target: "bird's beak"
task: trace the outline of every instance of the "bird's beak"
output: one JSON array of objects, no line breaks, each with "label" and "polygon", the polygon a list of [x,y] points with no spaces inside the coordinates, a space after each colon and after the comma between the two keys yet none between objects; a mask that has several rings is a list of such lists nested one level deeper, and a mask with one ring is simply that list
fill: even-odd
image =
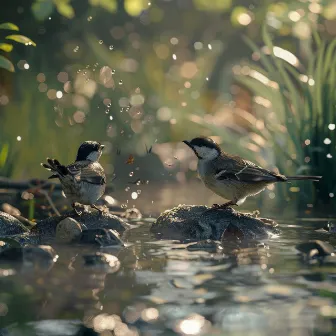
[{"label": "bird's beak", "polygon": [[100,149],[101,151],[106,147],[104,145],[100,145]]},{"label": "bird's beak", "polygon": [[181,142],[185,143],[188,147],[192,148],[192,147],[189,141],[185,140]]}]

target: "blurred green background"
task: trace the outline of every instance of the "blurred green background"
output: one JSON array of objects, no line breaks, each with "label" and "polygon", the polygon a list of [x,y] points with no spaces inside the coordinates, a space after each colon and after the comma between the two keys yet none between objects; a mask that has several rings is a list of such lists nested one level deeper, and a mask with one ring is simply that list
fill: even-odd
[{"label": "blurred green background", "polygon": [[[0,52],[10,63],[0,60],[0,175],[19,179],[48,177],[39,165],[48,156],[55,157],[65,163],[73,162],[79,144],[85,140],[97,140],[105,143],[107,151],[101,160],[108,174],[121,171],[117,184],[125,183],[128,172],[123,175],[129,155],[134,156],[134,166],[140,167],[144,175],[136,177],[156,180],[166,179],[182,183],[195,176],[196,159],[181,141],[201,134],[214,137],[227,151],[241,155],[267,168],[278,169],[285,174],[316,174],[325,177],[319,184],[301,183],[269,188],[264,196],[268,201],[291,202],[306,210],[316,206],[333,208],[336,185],[334,157],[336,153],[335,143],[336,73],[336,0],[273,1],[269,0],[145,0],[7,0],[1,6],[0,23],[11,23],[17,26],[0,26]],[[148,155],[145,149],[152,146],[152,155]]]}]

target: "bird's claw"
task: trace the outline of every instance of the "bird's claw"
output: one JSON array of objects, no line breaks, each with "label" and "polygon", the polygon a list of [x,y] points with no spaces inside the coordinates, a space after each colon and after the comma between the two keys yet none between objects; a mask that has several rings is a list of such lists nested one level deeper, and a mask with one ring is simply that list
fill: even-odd
[{"label": "bird's claw", "polygon": [[228,202],[227,202],[223,204],[219,205],[220,204],[214,204],[212,205],[212,209],[224,209],[228,207],[234,205],[238,205],[234,203],[235,202],[230,201]]},{"label": "bird's claw", "polygon": [[90,206],[98,211],[100,216],[102,216],[104,212],[105,211],[101,209],[96,206],[96,205],[93,204]]}]

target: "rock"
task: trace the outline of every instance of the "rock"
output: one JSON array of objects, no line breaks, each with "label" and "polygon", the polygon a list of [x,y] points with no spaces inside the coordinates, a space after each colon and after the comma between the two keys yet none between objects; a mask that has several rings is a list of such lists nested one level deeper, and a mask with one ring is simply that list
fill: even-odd
[{"label": "rock", "polygon": [[96,270],[101,270],[108,273],[113,273],[119,270],[120,266],[120,262],[117,257],[113,256],[114,255],[104,253],[96,252],[96,253],[85,255],[83,255],[84,262],[84,266],[88,268],[92,268]]},{"label": "rock", "polygon": [[8,203],[3,203],[1,207],[4,212],[7,212],[5,213],[15,216],[13,215],[20,216],[21,214],[21,212],[19,210]]},{"label": "rock", "polygon": [[129,219],[140,220],[142,218],[142,214],[141,213],[138,209],[134,208],[129,208],[131,209],[128,209],[123,213],[121,215],[122,218]]},{"label": "rock", "polygon": [[45,242],[45,240],[54,239],[56,235],[56,228],[59,222],[66,218],[71,218],[75,220],[80,224],[82,229],[92,229],[103,228],[115,230],[120,234],[129,228],[129,224],[124,221],[120,218],[114,215],[108,213],[104,213],[100,214],[97,210],[90,212],[83,212],[80,216],[72,212],[59,216],[50,217],[39,222],[32,228],[31,232],[41,236],[41,237]]},{"label": "rock", "polygon": [[12,216],[4,212],[0,212],[0,237],[7,236],[24,233],[25,232],[29,231],[19,220]]},{"label": "rock", "polygon": [[82,232],[82,229],[80,224],[74,219],[70,217],[67,217],[59,222],[57,225],[56,230],[56,241],[63,243],[69,243],[77,239],[81,236]]},{"label": "rock", "polygon": [[269,237],[270,234],[278,234],[280,231],[275,228],[277,224],[273,222],[268,224],[269,220],[262,218],[255,218],[255,215],[244,214],[236,211],[230,207],[223,209],[210,208],[205,206],[187,205],[180,205],[161,214],[151,228],[151,232],[155,234],[157,238],[166,239],[189,240],[205,240],[209,239],[214,240],[225,240],[234,237],[234,239],[263,239]]},{"label": "rock", "polygon": [[335,251],[332,245],[329,244],[329,243],[318,240],[313,240],[306,242],[296,245],[296,249],[300,252],[306,255],[311,258],[314,257],[323,257],[328,256],[334,253]]},{"label": "rock", "polygon": [[80,237],[79,238],[79,243],[88,244],[92,244],[97,245],[101,247],[114,246],[124,246],[124,244],[119,235],[115,230],[107,229],[86,229],[88,230],[83,230]]},{"label": "rock", "polygon": [[9,262],[11,263],[16,262],[22,264],[25,268],[34,269],[38,268],[41,269],[49,269],[57,259],[58,257],[52,247],[48,246],[41,245],[39,246],[9,247],[4,249],[0,251],[0,263]]}]

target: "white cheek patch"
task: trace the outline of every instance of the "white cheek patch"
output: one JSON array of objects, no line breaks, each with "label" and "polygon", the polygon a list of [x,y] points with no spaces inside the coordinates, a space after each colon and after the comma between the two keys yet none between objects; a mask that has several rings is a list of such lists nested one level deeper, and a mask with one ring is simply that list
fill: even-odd
[{"label": "white cheek patch", "polygon": [[99,160],[101,156],[101,153],[97,151],[93,151],[95,152],[92,152],[88,155],[87,160],[93,161],[94,162]]},{"label": "white cheek patch", "polygon": [[197,153],[201,159],[207,160],[211,160],[217,158],[219,154],[217,150],[213,148],[209,148],[204,146],[200,147],[198,146],[194,146],[194,148]]}]

